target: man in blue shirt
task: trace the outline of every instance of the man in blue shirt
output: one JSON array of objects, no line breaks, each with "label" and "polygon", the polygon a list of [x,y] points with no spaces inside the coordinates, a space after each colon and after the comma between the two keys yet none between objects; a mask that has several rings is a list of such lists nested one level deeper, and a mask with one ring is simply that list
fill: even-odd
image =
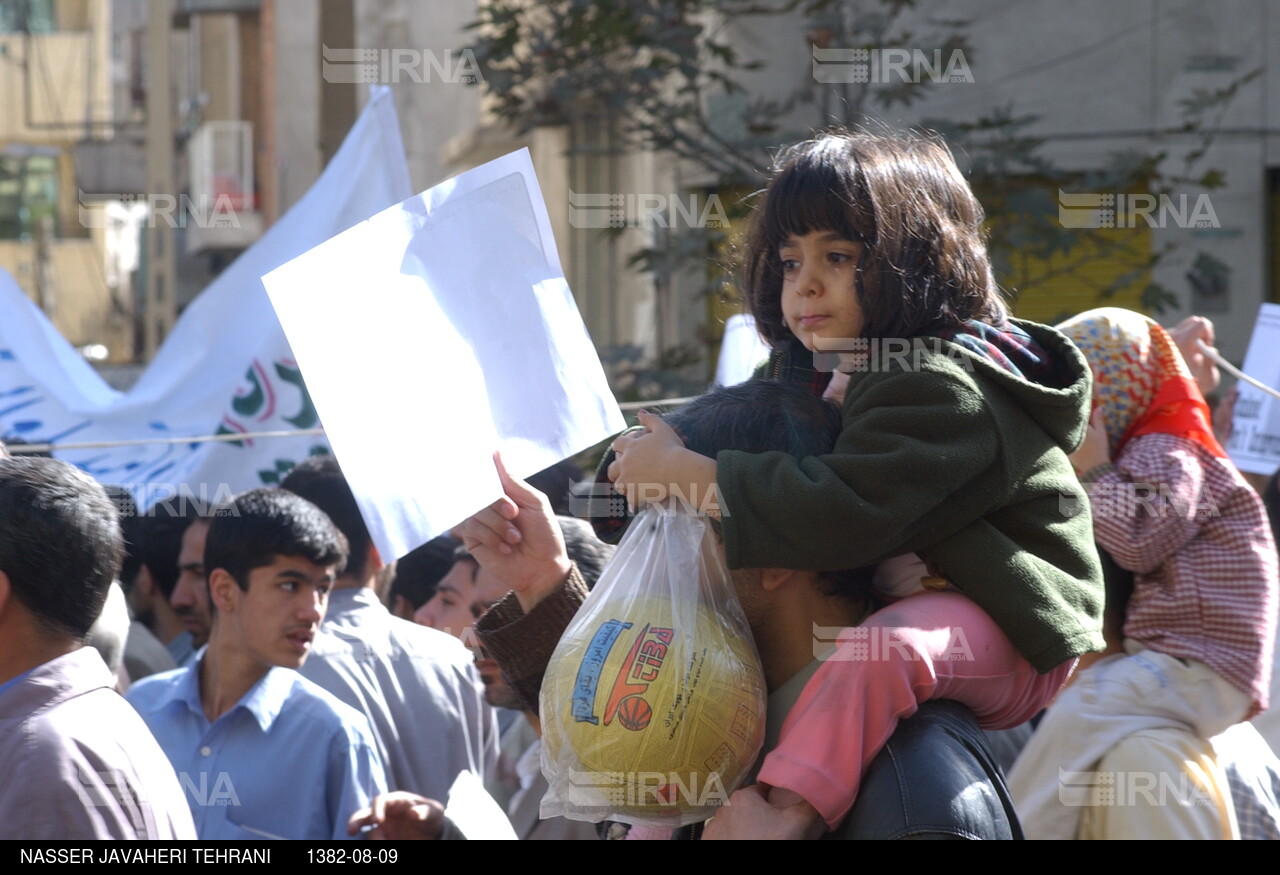
[{"label": "man in blue shirt", "polygon": [[141,714],[179,774],[201,840],[346,838],[346,819],[385,789],[385,776],[366,718],[297,674],[320,627],[335,574],[346,563],[346,541],[322,512],[298,496],[277,489],[245,492],[216,509],[208,531],[204,557],[213,623],[204,657],[193,665],[146,679],[130,689],[128,699]]},{"label": "man in blue shirt", "polygon": [[309,456],[292,469],[279,486],[301,496],[323,510],[347,539],[350,553],[346,567],[338,574],[323,624],[301,674],[367,716],[392,789],[408,790],[443,800],[461,772],[468,771],[487,781],[497,762],[497,724],[492,709],[485,704],[485,687],[473,668],[471,654],[457,638],[392,616],[377,598],[373,586],[382,563],[347,480],[333,455]]}]

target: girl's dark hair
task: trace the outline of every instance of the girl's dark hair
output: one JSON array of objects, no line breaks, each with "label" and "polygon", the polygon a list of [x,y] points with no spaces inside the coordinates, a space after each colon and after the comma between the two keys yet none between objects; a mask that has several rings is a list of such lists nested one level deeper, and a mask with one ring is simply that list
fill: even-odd
[{"label": "girl's dark hair", "polygon": [[782,268],[778,250],[790,236],[829,230],[864,246],[858,267],[857,297],[864,319],[863,337],[914,337],[974,319],[999,325],[1007,319],[1007,310],[991,270],[982,228],[984,214],[947,147],[938,139],[920,134],[879,134],[838,131],[788,147],[776,158],[774,172],[748,234],[743,289],[760,333],[771,346],[783,347],[793,339],[781,309]]}]

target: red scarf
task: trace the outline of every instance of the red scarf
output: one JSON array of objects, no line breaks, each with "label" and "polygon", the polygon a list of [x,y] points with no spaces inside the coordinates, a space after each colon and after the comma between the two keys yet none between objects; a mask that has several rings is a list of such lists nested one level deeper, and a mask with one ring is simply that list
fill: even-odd
[{"label": "red scarf", "polygon": [[1132,438],[1151,433],[1171,434],[1198,443],[1214,456],[1224,459],[1228,456],[1213,434],[1209,410],[1199,389],[1171,338],[1160,325],[1142,314],[1117,308],[1101,308],[1084,313],[1058,326],[1081,349],[1093,370],[1095,381],[1095,407],[1102,407],[1113,459]]}]

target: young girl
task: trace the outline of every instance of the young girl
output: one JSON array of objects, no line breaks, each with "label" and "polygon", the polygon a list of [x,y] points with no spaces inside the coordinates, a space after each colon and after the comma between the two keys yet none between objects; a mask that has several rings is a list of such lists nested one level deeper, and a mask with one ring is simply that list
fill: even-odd
[{"label": "young girl", "polygon": [[665,483],[698,501],[718,488],[725,552],[731,568],[845,569],[915,554],[929,564],[923,585],[954,587],[982,608],[956,616],[953,593],[909,595],[869,621],[892,629],[893,646],[867,648],[852,640],[822,664],[789,714],[778,746],[767,756],[759,777],[776,807],[805,800],[831,828],[841,823],[856,796],[862,770],[896,727],[924,698],[949,697],[968,703],[985,725],[1013,725],[1028,718],[1057,692],[1078,655],[1101,648],[1102,578],[1083,497],[1065,454],[1078,446],[1087,423],[1091,382],[1081,354],[1054,329],[1008,319],[983,243],[981,209],[944,145],[922,137],[832,133],[792,147],[781,156],[748,243],[745,289],[758,329],[775,351],[765,376],[804,381],[821,394],[831,375],[814,366],[815,353],[838,359],[849,377],[843,400],[843,429],[833,454],[797,462],[787,454],[723,452],[714,460],[689,452],[657,417],[641,417],[649,432],[618,437],[609,473],[617,488],[658,498]]},{"label": "young girl", "polygon": [[1121,566],[1135,573],[1123,629],[1125,653],[1106,658],[1085,671],[1047,714],[1010,774],[1010,783],[1028,838],[1074,838],[1087,794],[1064,805],[1059,771],[1088,772],[1120,740],[1143,729],[1184,728],[1206,739],[1260,712],[1267,703],[1277,609],[1276,554],[1261,498],[1244,481],[1214,436],[1207,405],[1168,334],[1145,315],[1108,307],[1083,314],[1059,327],[1081,347],[1095,372],[1097,405],[1084,445],[1070,458],[1088,487],[1096,540]]}]

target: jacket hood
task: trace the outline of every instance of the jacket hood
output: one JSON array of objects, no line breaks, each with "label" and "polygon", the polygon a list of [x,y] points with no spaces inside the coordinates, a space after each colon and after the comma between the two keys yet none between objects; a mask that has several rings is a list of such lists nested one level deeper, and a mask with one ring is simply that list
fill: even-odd
[{"label": "jacket hood", "polygon": [[1092,403],[1092,373],[1083,355],[1071,340],[1053,327],[1020,320],[1009,320],[1023,330],[1050,360],[1050,366],[1039,379],[1029,379],[1002,366],[991,359],[959,343],[947,341],[952,358],[959,361],[961,356],[970,361],[974,370],[981,373],[1017,399],[1020,405],[1053,439],[1067,453],[1075,452],[1083,441],[1090,416]]}]

